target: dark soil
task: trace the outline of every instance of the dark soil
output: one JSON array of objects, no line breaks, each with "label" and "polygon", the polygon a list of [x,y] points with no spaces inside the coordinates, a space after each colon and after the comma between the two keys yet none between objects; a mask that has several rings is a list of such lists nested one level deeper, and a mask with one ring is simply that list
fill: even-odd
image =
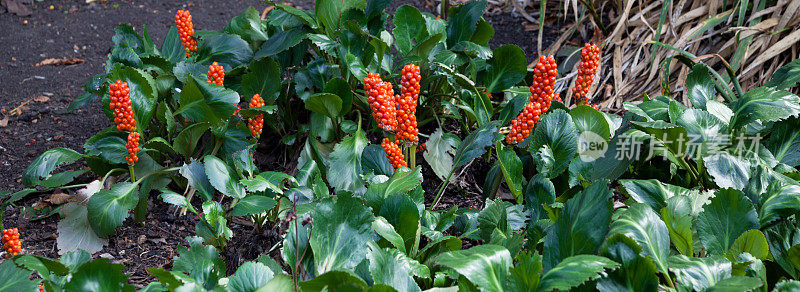
[{"label": "dark soil", "polygon": [[[82,146],[87,139],[112,124],[96,102],[72,112],[65,112],[71,101],[83,92],[83,84],[95,75],[104,73],[104,66],[111,49],[114,30],[120,23],[128,23],[140,32],[145,24],[158,46],[172,24],[176,9],[190,9],[196,29],[222,29],[231,18],[251,5],[261,12],[267,5],[257,1],[233,0],[224,1],[196,0],[189,2],[172,0],[110,1],[100,0],[87,5],[84,1],[48,0],[31,4],[33,15],[21,17],[0,10],[0,93],[0,190],[20,190],[22,173],[34,159],[47,150],[56,147],[64,147],[83,152]],[[152,200],[144,228],[128,219],[110,238],[109,245],[93,256],[111,257],[112,262],[125,264],[131,283],[139,286],[153,279],[147,272],[148,267],[171,268],[173,257],[177,255],[177,246],[187,244],[185,237],[195,235],[194,225],[197,220],[193,215],[176,217],[173,209],[159,200]],[[37,194],[17,203],[22,207],[6,210],[6,227],[20,227],[24,252],[57,258],[56,237],[57,216],[31,222],[21,212],[23,207],[40,204],[50,194]],[[280,241],[280,229],[272,223],[261,233],[254,233],[248,222],[234,220],[228,225],[233,229],[235,238],[221,256],[225,259],[229,274],[244,261],[254,260],[261,254],[266,253]],[[480,208],[484,204],[480,189],[491,165],[478,158],[463,174],[451,182],[438,209],[457,205],[461,208]],[[495,28],[495,38],[489,43],[492,48],[509,43],[519,45],[530,59],[535,57],[536,31],[526,31],[520,19],[505,13],[486,17]],[[292,153],[275,139],[262,139],[256,154],[256,161],[262,169],[292,172],[298,153]],[[426,200],[430,204],[441,182],[429,169],[424,168]],[[80,58],[84,63],[68,66],[34,66],[46,58]],[[435,7],[423,1],[397,0],[386,10],[390,13],[403,4],[413,5],[425,12],[435,13]],[[313,9],[313,0],[294,1],[300,8]],[[555,40],[555,36],[549,28],[545,35],[545,47]],[[7,115],[11,110],[19,108],[20,115]],[[279,260],[277,249],[273,249],[270,256]],[[78,181],[88,182],[96,178],[85,176]],[[3,126],[3,117],[8,117],[8,126]],[[84,166],[77,164],[66,167],[76,169]],[[423,161],[421,154],[416,161]]]}]

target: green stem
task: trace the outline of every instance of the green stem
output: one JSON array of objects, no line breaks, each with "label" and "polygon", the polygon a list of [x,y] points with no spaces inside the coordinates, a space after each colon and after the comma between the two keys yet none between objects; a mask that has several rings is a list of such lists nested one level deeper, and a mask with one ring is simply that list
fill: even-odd
[{"label": "green stem", "polygon": [[131,182],[134,183],[136,182],[134,168],[132,164],[129,164],[129,170],[130,174]]},{"label": "green stem", "polygon": [[416,153],[417,145],[412,145],[409,150],[410,161],[409,165],[412,170],[416,168]]}]

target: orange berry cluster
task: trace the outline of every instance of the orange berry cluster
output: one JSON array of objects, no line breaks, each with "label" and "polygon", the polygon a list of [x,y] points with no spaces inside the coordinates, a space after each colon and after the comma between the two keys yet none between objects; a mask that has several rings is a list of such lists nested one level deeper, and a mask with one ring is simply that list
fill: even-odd
[{"label": "orange berry cluster", "polygon": [[128,165],[132,165],[138,161],[138,157],[137,154],[139,150],[139,146],[140,134],[136,132],[130,132],[127,138],[127,142],[126,146],[128,153],[128,157],[126,158]]},{"label": "orange berry cluster", "polygon": [[379,123],[380,127],[386,131],[394,132],[397,125],[397,118],[394,91],[391,83],[383,81],[378,73],[369,73],[367,77],[364,79],[367,98],[367,100],[372,110],[372,115]]},{"label": "orange berry cluster", "polygon": [[382,145],[384,151],[387,157],[394,168],[397,169],[402,166],[407,166],[407,164],[401,150],[398,145],[394,142],[390,142],[389,138],[384,138]]},{"label": "orange berry cluster", "polygon": [[127,83],[117,80],[116,82],[110,84],[109,95],[109,108],[113,111],[114,121],[117,126],[117,129],[121,131],[135,131],[136,125],[132,108],[132,103],[130,97],[130,90]]},{"label": "orange berry cluster", "polygon": [[207,82],[218,85],[223,86],[223,84],[225,72],[224,68],[217,63],[218,62],[213,62],[209,67],[209,69],[207,75]]},{"label": "orange berry cluster", "polygon": [[197,50],[197,41],[193,36],[194,32],[191,14],[185,10],[178,10],[175,16],[175,24],[185,51],[187,57],[190,57],[190,53]]},{"label": "orange berry cluster", "polygon": [[19,236],[20,236],[19,232],[17,228],[11,229],[4,229],[2,233],[2,239],[4,248],[7,253],[7,257],[15,256],[21,252],[21,244],[19,240]]},{"label": "orange berry cluster", "polygon": [[590,43],[586,43],[582,50],[581,59],[579,66],[579,72],[574,82],[573,89],[573,94],[577,103],[587,105],[589,104],[589,99],[587,95],[599,65],[600,57],[599,52],[600,54],[599,48],[594,44]]},{"label": "orange berry cluster", "polygon": [[525,140],[534,126],[539,120],[540,115],[546,112],[549,108],[554,95],[553,91],[557,74],[557,67],[553,55],[541,56],[534,70],[533,82],[530,88],[531,95],[530,100],[524,109],[511,123],[511,129],[506,138],[509,143],[519,143]]},{"label": "orange berry cluster", "polygon": [[[251,130],[252,135],[257,138],[259,137],[262,132],[264,119],[262,114],[260,114],[255,116],[248,119],[248,126]],[[255,94],[251,99],[249,103],[249,108],[254,108],[264,106],[265,104],[264,100],[260,96],[259,94]]]},{"label": "orange berry cluster", "polygon": [[396,101],[398,106],[397,117],[398,126],[397,133],[397,138],[403,140],[418,143],[418,134],[416,115],[416,111],[417,103],[420,91],[420,68],[414,64],[409,64],[402,69],[401,86],[401,95],[396,95]]}]

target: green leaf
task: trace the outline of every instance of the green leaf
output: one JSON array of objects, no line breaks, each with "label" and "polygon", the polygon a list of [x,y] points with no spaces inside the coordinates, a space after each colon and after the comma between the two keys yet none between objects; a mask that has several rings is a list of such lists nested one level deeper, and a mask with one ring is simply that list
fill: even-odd
[{"label": "green leaf", "polygon": [[189,248],[180,245],[177,249],[179,256],[173,258],[173,271],[184,273],[204,288],[209,290],[214,288],[220,278],[224,276],[225,272],[225,262],[220,258],[216,248],[209,245],[203,245],[201,240],[196,237],[188,237]]},{"label": "green leaf", "polygon": [[120,24],[115,30],[115,34],[112,38],[115,47],[127,46],[133,49],[137,54],[144,53],[144,45],[142,40],[140,36],[135,32],[133,27],[127,24]]},{"label": "green leaf", "polygon": [[365,258],[365,249],[372,236],[371,224],[373,220],[372,214],[361,202],[354,198],[345,196],[325,198],[315,207],[314,222],[314,227],[311,232],[309,242],[314,253],[314,257],[317,273],[322,274],[337,269],[352,269]]},{"label": "green leaf", "polygon": [[635,240],[643,249],[643,255],[650,257],[658,267],[660,271],[666,275],[668,274],[668,260],[670,245],[669,231],[666,225],[650,207],[641,203],[637,203],[626,209],[618,211],[614,216],[614,220],[609,231],[610,234],[623,234]]},{"label": "green leaf", "polygon": [[688,256],[693,256],[692,216],[691,215],[692,211],[691,200],[688,196],[678,195],[667,199],[666,206],[660,210],[661,216],[665,223],[669,231],[669,236],[671,242],[681,254]]},{"label": "green leaf", "polygon": [[127,142],[127,135],[118,131],[113,127],[100,132],[85,142],[84,149],[86,155],[98,156],[112,164],[125,164],[128,153],[126,146]]},{"label": "green leaf", "polygon": [[268,197],[256,195],[248,195],[239,201],[233,208],[230,215],[237,216],[245,216],[259,214],[271,209],[276,206],[277,202],[273,199]]},{"label": "green leaf", "polygon": [[318,93],[309,97],[305,101],[305,108],[313,112],[319,113],[324,115],[332,119],[338,119],[342,114],[342,99],[338,96],[334,94],[328,93]]},{"label": "green leaf", "polygon": [[373,144],[365,147],[362,156],[362,170],[366,173],[372,171],[374,174],[379,175],[391,176],[394,172],[394,169],[381,146]]},{"label": "green leaf", "polygon": [[211,126],[207,123],[194,123],[182,129],[175,139],[173,143],[173,148],[179,153],[186,159],[191,159],[196,149],[197,144],[200,139],[203,135]]},{"label": "green leaf", "polygon": [[349,72],[359,80],[363,80],[368,74],[362,62],[359,58],[352,54],[347,54],[345,57],[346,65]]},{"label": "green leaf", "polygon": [[730,137],[730,133],[727,125],[720,120],[715,116],[705,111],[696,109],[686,109],[680,116],[677,121],[678,125],[685,128],[688,136],[687,138],[691,140],[688,147],[691,147],[686,150],[686,155],[690,157],[704,157],[709,154],[713,154],[718,153],[720,148],[722,148],[722,141],[727,141]]},{"label": "green leaf", "polygon": [[437,264],[445,266],[454,270],[468,279],[473,284],[478,287],[483,291],[503,291],[508,273],[509,268],[513,265],[509,251],[502,246],[486,244],[487,245],[479,245],[466,250],[462,250],[445,253],[436,258]]},{"label": "green leaf", "polygon": [[253,45],[267,40],[267,36],[262,27],[262,22],[259,13],[251,6],[245,10],[242,14],[233,17],[223,30],[225,32],[241,36],[244,40]]},{"label": "green leaf", "polygon": [[255,54],[253,58],[257,60],[279,54],[298,44],[307,37],[308,33],[301,26],[287,30],[278,32],[270,37],[260,48]]},{"label": "green leaf", "polygon": [[340,28],[342,23],[342,15],[346,12],[351,9],[357,10],[363,12],[366,7],[366,0],[320,0],[315,2],[314,12],[321,25],[324,27],[328,35],[332,35],[332,33]]},{"label": "green leaf", "polygon": [[[483,0],[476,0],[460,6],[454,7],[451,10],[451,15],[447,20],[447,44],[449,48],[460,42],[470,40],[475,32],[476,31],[477,23],[483,13],[483,10],[486,8],[487,2]],[[452,13],[454,9],[456,12]]]},{"label": "green leaf", "polygon": [[797,213],[800,208],[800,185],[795,184],[789,185],[785,185],[778,181],[771,181],[765,193],[760,196],[760,201],[758,202],[761,206],[759,209],[759,221],[762,226],[766,226],[770,223],[783,217],[787,218]]},{"label": "green leaf", "polygon": [[409,254],[415,254],[419,244],[420,224],[420,215],[417,206],[408,195],[402,193],[387,196],[383,201],[378,214],[387,220],[387,222],[393,226],[395,231],[400,235],[404,243],[404,250]]},{"label": "green leaf", "polygon": [[84,156],[72,149],[58,147],[48,150],[34,160],[26,169],[22,177],[22,182],[25,187],[34,187],[42,183],[47,180],[53,176],[51,174],[55,169],[64,164],[71,164]]},{"label": "green leaf", "polygon": [[731,276],[731,262],[721,256],[716,255],[702,258],[692,258],[680,255],[670,257],[669,262],[670,270],[675,274],[677,282],[688,290],[702,291],[715,285],[721,281]]},{"label": "green leaf", "polygon": [[765,236],[761,231],[753,229],[754,230],[749,230],[743,233],[735,240],[730,248],[725,255],[729,259],[733,259],[737,256],[745,252],[760,260],[766,260],[771,259],[768,243]]},{"label": "green leaf", "polygon": [[705,291],[715,292],[716,291],[752,291],[764,285],[760,279],[752,277],[740,276],[734,276],[720,281]]},{"label": "green leaf", "polygon": [[364,182],[361,177],[362,172],[361,159],[364,149],[368,143],[364,131],[359,128],[355,134],[343,138],[340,143],[335,145],[333,152],[331,152],[328,164],[328,169],[335,170],[328,173],[327,179],[331,186],[338,191],[363,192],[364,186]]},{"label": "green leaf", "polygon": [[297,182],[294,177],[284,173],[268,171],[267,172],[263,172],[252,179],[240,181],[246,186],[248,191],[253,192],[261,192],[269,190],[277,194],[283,194],[285,186],[287,182],[296,186]]},{"label": "green leaf", "polygon": [[540,174],[536,174],[527,184],[524,195],[524,202],[526,208],[532,211],[531,220],[546,219],[547,215],[543,205],[549,205],[554,203],[556,199],[556,190],[552,182]]},{"label": "green leaf", "polygon": [[179,171],[182,176],[187,179],[188,185],[194,189],[196,189],[204,200],[213,200],[214,190],[208,179],[203,163],[192,158],[189,164],[184,164]]},{"label": "green leaf", "polygon": [[183,114],[188,118],[195,122],[207,122],[212,125],[218,126],[224,124],[235,111],[235,104],[239,103],[240,99],[239,95],[234,91],[223,87],[202,81],[195,76],[191,76],[187,81],[180,95],[180,108],[175,114]]},{"label": "green leaf", "polygon": [[21,255],[13,260],[16,264],[28,270],[32,270],[38,272],[40,276],[47,278],[52,275],[61,276],[65,276],[71,271],[63,264],[55,260],[39,256],[29,255]]},{"label": "green leaf", "polygon": [[765,145],[770,152],[775,156],[775,159],[782,163],[789,165],[791,167],[797,167],[800,163],[800,131],[796,131],[800,126],[800,119],[796,118],[790,118],[790,119],[776,123],[773,128],[769,138],[766,142]]},{"label": "green leaf", "polygon": [[407,55],[414,46],[414,42],[419,43],[423,41],[428,35],[428,34],[424,18],[418,9],[412,6],[404,5],[397,8],[393,17],[394,28],[392,32],[396,41],[395,44],[399,52],[403,55]]},{"label": "green leaf", "polygon": [[0,263],[0,279],[4,279],[0,285],[0,291],[35,291],[38,287],[37,282],[30,280],[31,271],[21,269],[15,265],[13,261],[9,260],[6,260],[2,263]]},{"label": "green leaf", "polygon": [[274,102],[278,97],[282,86],[281,79],[281,70],[279,65],[271,58],[264,58],[250,64],[247,72],[242,77],[242,91],[245,97],[250,98],[254,95],[257,94],[266,101]]},{"label": "green leaf", "polygon": [[256,262],[245,262],[236,270],[235,274],[229,277],[228,288],[230,292],[252,292],[256,291],[261,287],[267,285],[272,279],[274,275],[272,270],[264,264]]},{"label": "green leaf", "polygon": [[486,62],[490,67],[485,71],[485,74],[480,74],[479,77],[487,87],[487,92],[499,92],[508,89],[523,80],[527,72],[527,65],[524,52],[517,45],[504,45],[492,51],[492,57]]},{"label": "green leaf", "polygon": [[141,58],[130,47],[124,46],[122,47],[118,47],[112,50],[111,54],[109,55],[109,59],[107,64],[107,70],[112,69],[108,66],[111,66],[118,63],[130,67],[142,69],[143,65]]},{"label": "green leaf", "polygon": [[766,230],[765,231],[769,246],[770,253],[777,263],[790,275],[795,279],[798,275],[798,269],[794,267],[790,259],[789,250],[794,246],[800,243],[800,230],[793,223],[786,221],[777,224]]},{"label": "green leaf", "polygon": [[204,163],[205,171],[211,185],[223,194],[236,199],[242,199],[245,195],[244,187],[239,183],[234,169],[217,157],[208,154],[204,159]]},{"label": "green leaf", "polygon": [[498,161],[500,164],[506,183],[511,191],[515,198],[519,198],[518,201],[521,201],[520,196],[522,192],[522,185],[524,180],[522,172],[523,168],[522,162],[513,149],[513,148],[503,146],[503,144],[498,142],[497,147]]},{"label": "green leaf", "polygon": [[123,221],[128,217],[128,211],[134,207],[138,200],[138,184],[124,182],[112,185],[110,190],[103,189],[90,197],[88,204],[88,215],[89,222],[95,232],[100,236],[105,237],[114,233],[114,229],[122,225]]},{"label": "green leaf", "polygon": [[385,239],[396,248],[402,252],[407,253],[403,237],[398,234],[394,227],[383,217],[378,216],[372,223],[372,227],[375,232],[379,235]]},{"label": "green leaf", "polygon": [[129,291],[131,292],[135,291],[133,286],[126,284],[128,276],[122,273],[124,266],[120,264],[110,264],[108,259],[98,259],[91,262],[81,265],[64,286],[65,291]]},{"label": "green leaf", "polygon": [[607,181],[600,181],[589,186],[574,197],[566,201],[564,207],[553,226],[548,231],[545,240],[543,253],[545,270],[549,270],[568,257],[580,254],[595,254],[599,249],[608,232],[613,207],[611,202],[612,192],[606,188]]},{"label": "green leaf", "polygon": [[646,204],[655,210],[659,210],[667,206],[667,200],[672,197],[680,195],[690,196],[690,194],[694,192],[679,186],[665,184],[655,179],[646,180],[632,179],[619,180],[620,185],[622,186],[621,191],[629,197],[637,202]]},{"label": "green leaf", "polygon": [[[611,138],[611,130],[607,120],[603,114],[590,106],[585,105],[581,105],[569,111],[569,114],[572,118],[578,132],[583,138],[584,141],[593,142],[599,142],[588,138],[595,138],[587,135],[593,134],[598,136],[607,141]],[[592,133],[588,134],[586,132]]]},{"label": "green leaf", "polygon": [[491,40],[495,33],[494,29],[490,23],[484,19],[480,19],[476,26],[476,29],[470,40],[470,41],[479,45],[488,46],[489,41]]},{"label": "green leaf", "polygon": [[757,213],[752,204],[744,195],[741,191],[729,189],[718,190],[715,197],[711,198],[711,203],[705,206],[703,212],[698,215],[697,222],[697,231],[703,245],[710,254],[719,255],[725,254],[730,248],[736,239],[738,237],[747,230],[759,228]]},{"label": "green leaf", "polygon": [[183,47],[176,26],[171,26],[165,37],[160,50],[160,54],[166,58],[174,64],[186,59],[185,51]]},{"label": "green leaf", "polygon": [[276,275],[265,285],[256,290],[258,292],[284,291],[290,291],[294,289],[294,283],[291,277],[287,275],[280,274]]},{"label": "green leaf", "polygon": [[198,31],[194,34],[201,39],[197,55],[203,57],[197,63],[209,64],[214,60],[224,67],[225,71],[229,72],[238,67],[244,65],[249,64],[253,56],[253,51],[247,42],[242,39],[239,35],[230,34],[213,31]]},{"label": "green leaf", "polygon": [[604,257],[593,255],[577,255],[566,258],[553,268],[544,274],[540,282],[539,291],[568,290],[590,280],[599,278],[605,269],[615,269],[621,265]]},{"label": "green leaf", "polygon": [[564,111],[559,109],[547,114],[539,123],[535,128],[531,136],[528,149],[534,157],[538,170],[549,178],[554,178],[566,170],[570,162],[577,153],[577,135],[575,126],[573,121],[569,114]]},{"label": "green leaf", "polygon": [[369,270],[375,284],[386,284],[401,292],[406,291],[410,292],[417,291],[421,291],[420,286],[414,281],[412,268],[409,264],[409,260],[406,256],[395,249],[382,249],[373,242],[368,242],[367,258],[369,261]]},{"label": "green leaf", "polygon": [[[108,240],[99,237],[92,228],[87,217],[87,207],[77,203],[71,202],[66,204],[59,209],[59,213],[63,218],[58,222],[57,227],[58,236],[57,239],[57,246],[60,254],[71,251],[83,250],[93,253],[100,251],[104,245],[108,244]],[[97,189],[99,190],[99,183],[97,183]]]},{"label": "green leaf", "polygon": [[154,80],[150,75],[136,68],[119,65],[115,65],[107,78],[114,81],[119,80],[127,83],[130,90],[130,94],[131,104],[136,122],[137,130],[143,131],[146,130],[155,112],[157,104],[157,93]]},{"label": "green leaf", "polygon": [[[305,226],[295,219],[289,222],[289,227],[283,241],[283,245],[284,247],[281,254],[283,261],[289,266],[291,271],[300,276],[300,279],[304,279],[308,276],[314,276],[314,261],[312,252],[309,246],[308,230],[310,226]],[[304,271],[301,274],[300,270]]]},{"label": "green leaf", "polygon": [[659,283],[659,279],[656,275],[656,265],[650,260],[640,254],[642,249],[633,239],[621,234],[615,234],[608,238],[601,254],[606,257],[616,262],[621,264],[621,268],[598,280],[597,289],[603,291],[654,291],[658,289]]},{"label": "green leaf", "polygon": [[498,130],[498,125],[497,121],[492,121],[482,126],[471,133],[461,142],[454,156],[454,167],[460,167],[470,162],[474,159],[482,155],[486,152],[486,147],[490,147],[493,143],[494,135]]},{"label": "green leaf", "polygon": [[331,271],[324,273],[309,281],[299,283],[299,286],[303,292],[343,291],[362,291],[367,288],[367,283],[352,272],[341,270]]},{"label": "green leaf", "polygon": [[454,168],[453,155],[455,152],[455,148],[460,143],[456,137],[449,136],[443,132],[442,128],[437,128],[429,137],[426,143],[426,151],[422,153],[424,158],[438,178],[444,181],[448,174]]},{"label": "green leaf", "polygon": [[784,90],[776,90],[766,87],[761,87],[748,91],[738,100],[730,104],[731,109],[734,111],[734,115],[729,126],[733,129],[739,129],[757,120],[764,122],[783,120],[791,116],[798,116],[800,113],[800,97]]},{"label": "green leaf", "polygon": [[714,82],[708,70],[708,67],[701,64],[698,64],[693,67],[691,72],[687,75],[685,87],[687,96],[694,106],[696,108],[705,109],[707,101],[712,100],[716,100],[716,94]]},{"label": "green leaf", "polygon": [[794,60],[775,71],[770,80],[770,81],[765,84],[765,86],[773,87],[776,89],[785,89],[797,86],[800,81],[800,60]]},{"label": "green leaf", "polygon": [[480,237],[485,243],[496,242],[495,237],[500,236],[502,238],[510,236],[511,227],[509,223],[508,213],[506,209],[506,205],[503,201],[499,201],[492,202],[491,200],[487,200],[487,205],[485,209],[480,211],[477,220],[477,227],[480,233]]},{"label": "green leaf", "polygon": [[539,285],[542,269],[541,256],[536,253],[529,255],[526,253],[521,253],[517,258],[517,265],[509,269],[508,280],[506,290],[521,292],[528,291],[537,291]]},{"label": "green leaf", "polygon": [[353,93],[349,85],[346,80],[340,77],[335,77],[327,82],[324,87],[323,92],[333,94],[341,98],[342,102],[341,111],[342,114],[346,114],[350,112],[352,107],[353,99]]}]

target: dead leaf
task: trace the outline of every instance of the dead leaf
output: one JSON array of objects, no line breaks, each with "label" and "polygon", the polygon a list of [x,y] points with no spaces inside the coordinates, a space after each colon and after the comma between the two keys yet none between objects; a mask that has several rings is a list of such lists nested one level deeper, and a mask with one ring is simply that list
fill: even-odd
[{"label": "dead leaf", "polygon": [[8,116],[4,116],[3,119],[0,119],[0,127],[6,127],[8,126],[9,118]]},{"label": "dead leaf", "polygon": [[61,205],[66,203],[70,201],[73,197],[73,196],[63,193],[54,193],[48,199],[44,200],[55,205]]},{"label": "dead leaf", "polygon": [[3,6],[7,8],[8,11],[22,17],[31,15],[32,14],[32,10],[28,7],[23,4],[23,1],[15,0],[5,0],[3,1],[2,2]]},{"label": "dead leaf", "polygon": [[49,65],[59,66],[60,65],[68,65],[81,64],[85,62],[83,59],[75,58],[70,59],[64,58],[59,59],[55,58],[47,58],[40,62],[35,65],[36,67],[40,66]]},{"label": "dead leaf", "polygon": [[48,102],[50,99],[50,98],[44,95],[39,95],[37,96],[36,96],[32,99],[35,101],[42,103]]}]

